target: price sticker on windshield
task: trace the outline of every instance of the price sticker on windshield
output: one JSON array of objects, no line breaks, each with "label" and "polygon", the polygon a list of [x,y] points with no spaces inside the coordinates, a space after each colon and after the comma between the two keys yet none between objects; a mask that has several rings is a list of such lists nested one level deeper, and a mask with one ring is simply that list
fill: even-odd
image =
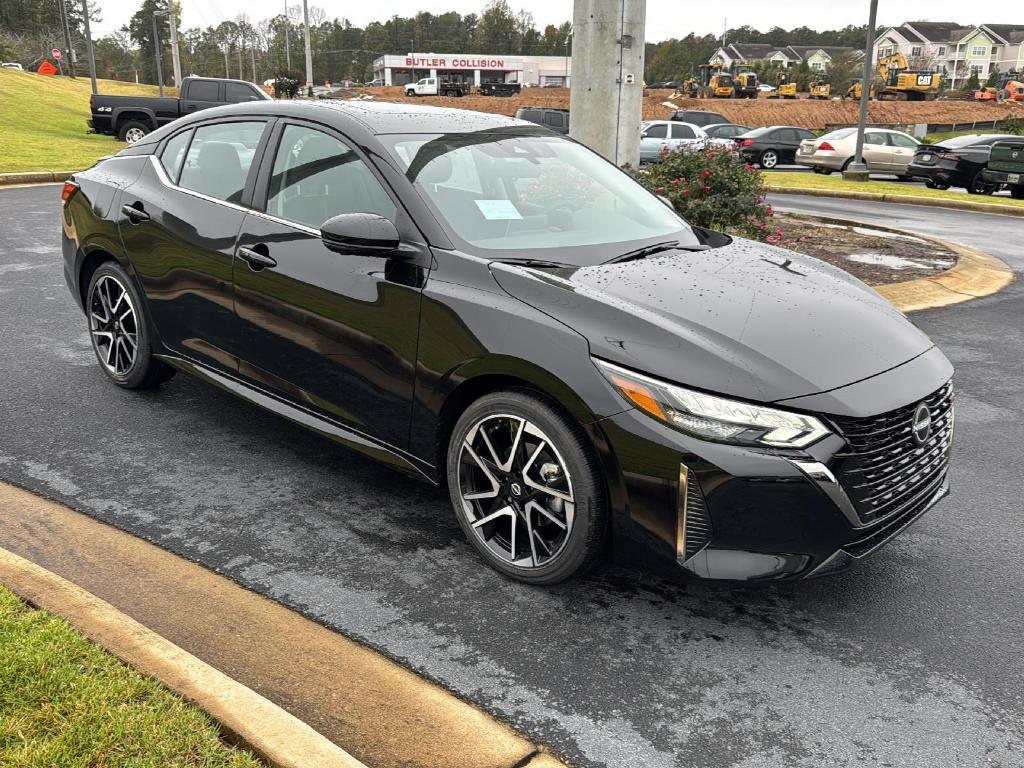
[{"label": "price sticker on windshield", "polygon": [[521,220],[522,216],[511,201],[506,199],[499,200],[474,200],[486,220]]}]

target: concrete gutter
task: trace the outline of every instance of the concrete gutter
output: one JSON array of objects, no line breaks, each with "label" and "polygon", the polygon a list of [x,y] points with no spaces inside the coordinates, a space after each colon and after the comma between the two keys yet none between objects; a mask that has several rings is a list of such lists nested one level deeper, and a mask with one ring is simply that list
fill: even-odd
[{"label": "concrete gutter", "polygon": [[72,509],[0,481],[0,582],[28,601],[63,618],[118,657],[203,708],[242,742],[277,768],[566,768],[563,763],[489,714],[377,652],[202,567]]},{"label": "concrete gutter", "polygon": [[62,182],[78,171],[43,171],[39,172],[0,173],[0,186],[39,184]]},{"label": "concrete gutter", "polygon": [[954,209],[985,213],[1024,217],[1024,205],[1005,205],[992,203],[976,202],[970,199],[960,200],[939,199],[915,195],[896,195],[846,190],[803,189],[788,187],[778,187],[766,181],[766,189],[769,193],[846,199],[914,205]]},{"label": "concrete gutter", "polygon": [[864,227],[895,234],[911,236],[931,242],[956,254],[958,258],[956,265],[943,273],[908,281],[871,286],[903,312],[909,312],[948,306],[995,294],[1013,282],[1014,273],[1006,263],[995,257],[959,244],[915,232],[911,233],[871,222],[859,221],[786,210],[779,212],[790,218],[853,227]]}]

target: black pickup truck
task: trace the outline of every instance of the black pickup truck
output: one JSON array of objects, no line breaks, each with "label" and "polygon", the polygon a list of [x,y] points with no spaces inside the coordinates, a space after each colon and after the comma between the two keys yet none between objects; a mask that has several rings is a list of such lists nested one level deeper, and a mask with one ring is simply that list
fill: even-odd
[{"label": "black pickup truck", "polygon": [[478,90],[480,95],[485,96],[510,97],[520,94],[522,89],[521,83],[516,82],[482,82]]},{"label": "black pickup truck", "polygon": [[184,115],[203,109],[228,104],[271,99],[268,95],[253,84],[245,81],[215,78],[187,77],[183,79],[180,98],[93,95],[90,99],[91,118],[88,122],[92,132],[117,136],[122,141],[133,143],[152,131]]},{"label": "black pickup truck", "polygon": [[993,185],[1006,185],[1014,199],[1024,199],[1024,137],[1000,140],[993,145],[987,167],[982,174],[985,181]]}]

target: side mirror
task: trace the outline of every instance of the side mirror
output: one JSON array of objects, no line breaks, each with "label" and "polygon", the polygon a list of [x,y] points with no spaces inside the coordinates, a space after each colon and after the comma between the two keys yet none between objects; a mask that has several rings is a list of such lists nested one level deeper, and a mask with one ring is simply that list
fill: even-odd
[{"label": "side mirror", "polygon": [[322,224],[320,231],[325,246],[333,251],[347,254],[373,256],[385,256],[399,249],[400,238],[395,224],[388,219],[377,214],[365,213],[353,213],[335,216]]}]

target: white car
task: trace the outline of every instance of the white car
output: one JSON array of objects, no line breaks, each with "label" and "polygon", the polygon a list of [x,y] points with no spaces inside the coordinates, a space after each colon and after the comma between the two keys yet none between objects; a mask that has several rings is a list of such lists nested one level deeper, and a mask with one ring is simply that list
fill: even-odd
[{"label": "white car", "polygon": [[24,71],[23,67],[20,63],[10,62],[7,62],[0,64],[0,68],[5,68],[12,69],[20,71]]},{"label": "white car", "polygon": [[641,138],[640,157],[641,163],[658,162],[663,151],[671,151],[682,148],[698,148],[707,145],[733,149],[736,143],[731,139],[718,139],[710,137],[701,127],[691,123],[659,120],[660,121],[646,121],[641,124]]},{"label": "white car", "polygon": [[[865,133],[863,155],[867,169],[870,173],[894,174],[902,178],[909,177],[908,166],[913,159],[920,142],[912,136],[896,130],[867,127]],[[811,167],[818,173],[828,174],[845,170],[853,161],[856,149],[857,130],[853,128],[840,128],[815,139],[802,141],[796,156],[797,164]]]},{"label": "white car", "polygon": [[762,83],[758,85],[758,90],[762,92],[769,92],[767,93],[773,92],[777,90],[776,86],[769,84]]}]

